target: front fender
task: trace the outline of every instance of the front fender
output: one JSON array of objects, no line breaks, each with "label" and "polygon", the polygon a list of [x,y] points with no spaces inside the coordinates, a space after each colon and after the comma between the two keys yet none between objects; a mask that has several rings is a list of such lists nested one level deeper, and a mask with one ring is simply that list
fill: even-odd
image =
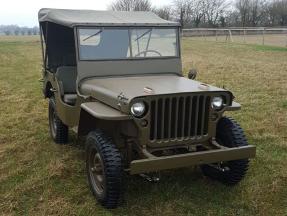
[{"label": "front fender", "polygon": [[87,102],[81,104],[81,109],[85,110],[87,112],[94,117],[98,119],[107,120],[112,120],[110,121],[117,120],[129,120],[133,118],[129,115],[123,113],[111,107],[100,102]]},{"label": "front fender", "polygon": [[97,101],[98,102],[86,102],[81,104],[80,118],[78,128],[78,134],[79,136],[83,136],[87,135],[90,131],[95,129],[98,128],[109,131],[113,131],[113,132],[119,129],[119,125],[129,122],[132,118],[131,116],[123,113],[109,106]]}]

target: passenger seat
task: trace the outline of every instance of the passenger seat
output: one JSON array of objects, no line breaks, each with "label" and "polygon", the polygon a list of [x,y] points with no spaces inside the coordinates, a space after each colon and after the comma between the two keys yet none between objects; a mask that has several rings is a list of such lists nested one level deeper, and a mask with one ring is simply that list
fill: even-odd
[{"label": "passenger seat", "polygon": [[62,66],[57,68],[56,77],[58,81],[60,88],[61,95],[64,102],[70,105],[74,105],[76,102],[77,97],[76,88],[76,80],[77,76],[76,67],[72,66]]}]

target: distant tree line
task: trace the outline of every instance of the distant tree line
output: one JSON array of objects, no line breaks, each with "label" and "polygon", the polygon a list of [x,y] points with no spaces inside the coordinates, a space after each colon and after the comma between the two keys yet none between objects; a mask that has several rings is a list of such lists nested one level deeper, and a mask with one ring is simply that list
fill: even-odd
[{"label": "distant tree line", "polygon": [[17,25],[0,25],[0,34],[9,35],[38,35],[39,33],[39,27],[35,26],[36,27],[20,27]]},{"label": "distant tree line", "polygon": [[239,26],[243,27],[278,26],[287,26],[287,0],[237,0],[233,1],[227,0],[174,0],[172,4],[157,8],[153,7],[150,0],[116,0],[110,5],[109,9],[119,11],[152,11],[154,12],[164,19],[171,20],[175,20],[181,23],[184,28],[193,27],[222,27]]},{"label": "distant tree line", "polygon": [[[119,11],[152,11],[157,14],[163,19],[176,21],[180,22],[183,28],[198,27],[229,27],[233,26],[242,27],[260,27],[264,26],[269,27],[287,27],[287,0],[233,0],[235,1],[227,0],[173,0],[172,4],[159,7],[153,7],[150,0],[115,0],[107,9]],[[39,34],[39,30],[38,26],[32,27],[20,27],[17,25],[0,25],[0,34],[11,35],[35,35]]]}]

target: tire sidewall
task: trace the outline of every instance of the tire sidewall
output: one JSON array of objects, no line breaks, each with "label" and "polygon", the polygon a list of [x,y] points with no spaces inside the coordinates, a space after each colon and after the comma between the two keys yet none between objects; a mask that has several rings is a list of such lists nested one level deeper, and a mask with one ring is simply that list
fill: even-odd
[{"label": "tire sidewall", "polygon": [[240,126],[235,124],[238,124],[226,117],[222,117],[219,121],[217,125],[216,134],[216,141],[220,144],[224,146],[229,148],[242,146],[246,146],[248,144],[244,142],[239,143],[235,142],[235,139],[237,135],[236,133],[235,135],[233,129],[237,126],[237,127]]},{"label": "tire sidewall", "polygon": [[56,144],[66,144],[68,141],[68,126],[64,124],[58,116],[56,109],[56,104],[54,96],[49,99],[49,106],[48,110],[49,114],[49,124],[50,134],[52,138]]},{"label": "tire sidewall", "polygon": [[52,122],[54,121],[54,114],[56,111],[55,99],[52,96],[49,100],[49,109],[48,107],[49,113],[49,124],[50,134],[54,141],[56,140],[56,131]]},{"label": "tire sidewall", "polygon": [[[213,179],[218,180],[223,183],[227,185],[234,185],[240,182],[243,178],[247,172],[248,168],[249,159],[238,159],[240,160],[227,161],[222,164],[225,168],[225,165],[230,170],[223,171],[208,165],[202,165],[201,167],[204,174],[205,175]],[[232,148],[244,146],[248,145],[246,138],[242,129],[236,121],[231,118],[226,117],[222,117],[217,124],[216,136],[216,140],[219,144],[228,148]]]}]

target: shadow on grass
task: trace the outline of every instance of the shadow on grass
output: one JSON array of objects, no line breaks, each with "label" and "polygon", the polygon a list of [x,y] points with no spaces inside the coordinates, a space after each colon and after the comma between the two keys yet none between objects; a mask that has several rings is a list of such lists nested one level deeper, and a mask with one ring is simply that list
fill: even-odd
[{"label": "shadow on grass", "polygon": [[231,187],[225,186],[219,183],[210,180],[204,177],[198,168],[186,168],[177,170],[161,172],[161,180],[157,183],[151,183],[137,176],[129,176],[127,183],[127,192],[124,205],[118,210],[124,214],[128,212],[137,215],[141,215],[145,213],[145,211],[153,211],[154,216],[164,212],[167,216],[169,212],[177,212],[183,214],[189,214],[208,213],[209,209],[217,213],[221,211],[220,209],[231,208],[230,211],[235,210],[230,207],[238,204],[234,202],[238,193],[240,197],[240,186]]}]

